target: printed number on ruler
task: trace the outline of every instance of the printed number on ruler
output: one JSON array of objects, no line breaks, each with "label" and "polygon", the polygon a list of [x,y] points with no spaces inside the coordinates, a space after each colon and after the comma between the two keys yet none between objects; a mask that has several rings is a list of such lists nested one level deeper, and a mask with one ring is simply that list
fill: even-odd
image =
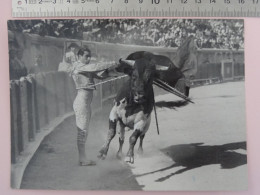
[{"label": "printed number on ruler", "polygon": [[157,16],[165,17],[169,16],[180,17],[260,17],[260,0],[12,0],[12,12],[14,17],[42,17],[65,16],[113,16],[118,17],[122,16],[127,17],[159,17]]}]

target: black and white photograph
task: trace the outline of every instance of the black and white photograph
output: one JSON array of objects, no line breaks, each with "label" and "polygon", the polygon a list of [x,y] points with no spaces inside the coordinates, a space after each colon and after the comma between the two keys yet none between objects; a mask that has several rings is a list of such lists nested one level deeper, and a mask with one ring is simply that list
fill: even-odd
[{"label": "black and white photograph", "polygon": [[8,29],[11,128],[11,188],[18,189],[50,190],[119,191],[233,191],[248,190],[248,180],[245,99],[244,25],[244,19],[191,19],[187,18],[141,19],[134,18],[124,19],[99,19],[59,19],[11,20],[7,21]]}]

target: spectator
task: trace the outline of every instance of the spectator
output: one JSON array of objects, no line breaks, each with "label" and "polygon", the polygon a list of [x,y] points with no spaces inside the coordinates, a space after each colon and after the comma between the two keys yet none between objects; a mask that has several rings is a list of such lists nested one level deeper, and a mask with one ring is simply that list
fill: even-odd
[{"label": "spectator", "polygon": [[35,62],[33,66],[29,69],[29,74],[36,74],[41,72],[45,72],[45,68],[42,62],[42,57],[41,55],[37,55],[35,58]]},{"label": "spectator", "polygon": [[[193,35],[199,40],[200,39],[202,43],[202,47],[211,48],[234,49],[243,48],[243,24],[242,20],[222,20],[180,19],[176,20],[166,19],[122,19],[118,20],[110,19],[105,19],[95,20],[88,19],[84,20],[44,20],[22,21],[9,21],[8,26],[10,30],[38,34],[43,36],[47,35],[57,37],[74,38],[92,41],[118,43],[142,45],[150,45],[157,46],[174,47],[179,46],[186,37]],[[230,43],[232,34],[236,38],[235,42]],[[176,44],[171,44],[175,42],[170,39],[174,39]]]},{"label": "spectator", "polygon": [[67,51],[64,56],[63,62],[60,63],[58,69],[58,71],[61,71],[70,72],[72,68],[73,63],[75,63],[78,59],[76,53],[78,51],[79,47],[76,43],[72,43],[68,46]]},{"label": "spectator", "polygon": [[25,66],[24,62],[22,60],[23,51],[21,49],[15,50],[13,49],[9,51],[9,60],[10,76],[10,80],[15,80],[19,79],[24,76],[27,76],[27,68]]},{"label": "spectator", "polygon": [[65,54],[65,62],[72,64],[77,61],[77,59],[76,50],[80,47],[75,43],[71,43],[67,49],[68,50]]}]

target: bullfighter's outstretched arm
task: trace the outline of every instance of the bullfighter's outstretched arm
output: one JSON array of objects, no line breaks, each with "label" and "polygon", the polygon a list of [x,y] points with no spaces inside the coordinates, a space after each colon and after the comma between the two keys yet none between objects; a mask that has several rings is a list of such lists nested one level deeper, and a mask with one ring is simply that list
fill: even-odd
[{"label": "bullfighter's outstretched arm", "polygon": [[95,73],[102,71],[103,71],[117,67],[119,65],[116,62],[112,61],[111,62],[107,62],[95,63],[79,66],[78,66],[76,70],[78,71],[78,73],[90,72]]}]

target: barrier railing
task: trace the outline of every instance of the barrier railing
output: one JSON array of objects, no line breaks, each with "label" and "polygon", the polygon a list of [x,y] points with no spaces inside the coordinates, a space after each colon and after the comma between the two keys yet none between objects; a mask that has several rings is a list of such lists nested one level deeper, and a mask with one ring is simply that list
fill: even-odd
[{"label": "barrier railing", "polygon": [[205,85],[220,83],[227,81],[236,81],[243,80],[246,78],[243,76],[236,76],[232,77],[233,78],[227,80],[223,80],[223,78],[219,77],[210,78],[200,79],[195,79],[190,81],[191,85],[191,87],[193,87]]},{"label": "barrier railing", "polygon": [[[50,72],[46,73],[41,73],[24,77],[19,80],[11,81],[10,85],[11,118],[11,161],[14,165],[16,163],[20,155],[22,155],[26,148],[29,142],[37,141],[36,136],[42,129],[44,127],[56,118],[73,111],[72,107],[76,92],[76,90],[72,78],[68,76],[66,72]],[[104,103],[113,98],[124,82],[126,78],[119,78],[118,80],[114,80],[97,86],[97,90],[95,90],[92,104],[92,108],[95,113],[101,110]]]}]

